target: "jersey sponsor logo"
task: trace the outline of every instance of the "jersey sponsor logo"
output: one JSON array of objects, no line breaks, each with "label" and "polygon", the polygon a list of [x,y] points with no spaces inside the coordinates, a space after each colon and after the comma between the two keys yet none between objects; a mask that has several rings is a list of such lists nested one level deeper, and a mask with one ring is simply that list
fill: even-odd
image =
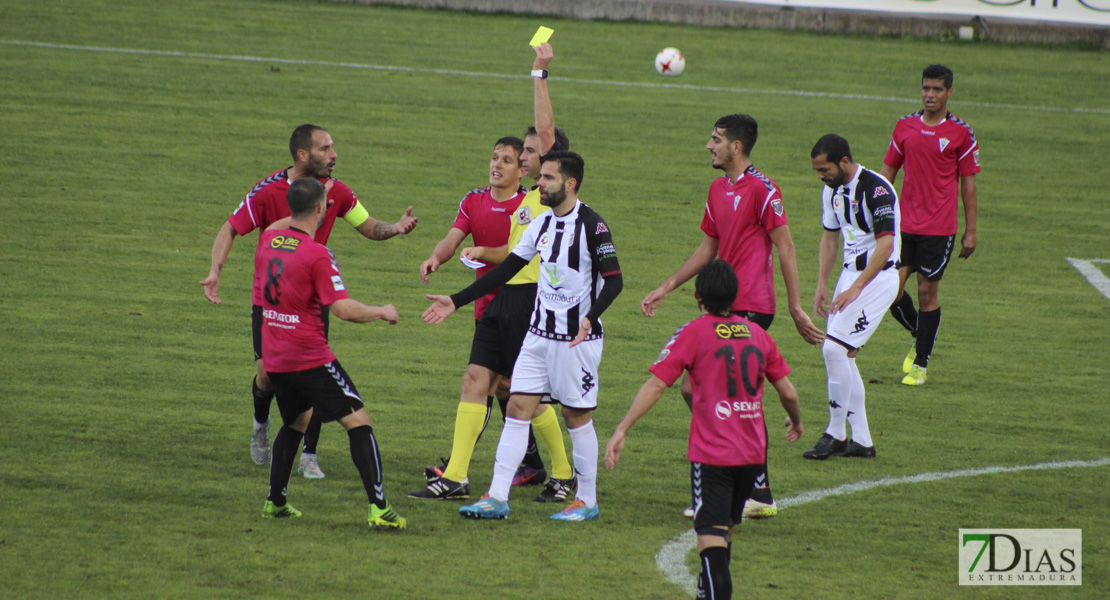
[{"label": "jersey sponsor logo", "polygon": [[270,247],[273,249],[284,252],[295,252],[301,241],[300,239],[293,237],[288,237],[281,235],[277,235],[270,241]]},{"label": "jersey sponsor logo", "polygon": [[558,289],[563,280],[559,277],[558,265],[553,263],[540,263],[541,270],[546,277],[549,284],[553,289]]},{"label": "jersey sponsor logo", "polygon": [[889,195],[889,193],[885,187],[881,186],[874,188],[872,196],[875,198],[881,197],[879,196]]},{"label": "jersey sponsor logo", "polygon": [[730,403],[729,401],[719,401],[715,408],[715,413],[718,419],[723,420],[729,419],[734,413],[740,418],[755,418],[762,413],[762,403],[759,399],[754,401],[735,401]]},{"label": "jersey sponsor logo", "polygon": [[609,231],[605,222],[601,222],[597,224],[595,234],[608,233]]},{"label": "jersey sponsor logo", "polygon": [[598,246],[595,252],[596,256],[601,260],[603,260],[616,257],[615,249],[612,243],[603,243]]},{"label": "jersey sponsor logo", "polygon": [[893,217],[893,206],[888,204],[884,204],[875,208],[872,215],[876,218]]},{"label": "jersey sponsor logo", "polygon": [[530,224],[532,217],[532,212],[530,206],[524,206],[519,209],[516,213],[517,224],[522,226]]},{"label": "jersey sponsor logo", "polygon": [[771,201],[771,206],[776,216],[783,216],[784,208],[781,199],[776,198]]},{"label": "jersey sponsor logo", "polygon": [[725,323],[718,323],[715,328],[715,332],[718,338],[723,339],[748,339],[752,338],[750,330],[747,325],[736,323],[731,324]]},{"label": "jersey sponsor logo", "polygon": [[281,313],[272,309],[263,309],[263,316],[271,325],[291,329],[301,322],[299,315]]},{"label": "jersey sponsor logo", "polygon": [[572,296],[548,292],[539,292],[539,297],[555,302],[566,304],[576,304],[580,302],[581,297],[576,295]]},{"label": "jersey sponsor logo", "polygon": [[942,137],[938,139],[939,144],[939,148],[941,152],[943,152],[949,144],[950,140],[947,138]]},{"label": "jersey sponsor logo", "polygon": [[334,291],[345,291],[345,286],[341,278],[337,275],[332,275],[331,279]]}]

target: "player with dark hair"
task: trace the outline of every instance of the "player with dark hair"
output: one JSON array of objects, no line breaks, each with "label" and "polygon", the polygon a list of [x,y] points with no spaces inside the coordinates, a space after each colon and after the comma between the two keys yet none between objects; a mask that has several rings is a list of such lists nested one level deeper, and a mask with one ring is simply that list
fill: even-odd
[{"label": "player with dark hair", "polygon": [[[490,362],[489,369],[502,376],[497,395],[503,417],[506,413],[510,389],[507,380],[511,375],[527,332],[535,300],[539,270],[537,257],[501,287],[478,323]],[[535,438],[542,440],[551,457],[551,472],[544,489],[534,500],[538,502],[562,502],[575,488],[577,483],[568,459],[556,411],[545,406],[540,415],[532,420],[527,452],[512,481],[512,486],[542,484],[548,474],[538,450]],[[533,78],[535,124],[526,130],[521,163],[528,177],[538,182],[542,153],[569,148],[569,140],[563,130],[555,126],[547,81],[547,69],[553,58],[553,48],[546,43],[534,48]],[[488,423],[490,404],[486,409],[483,422],[480,405],[460,403],[456,422],[451,459],[442,467],[426,466],[427,487],[409,495],[422,498],[443,498],[459,487],[468,469],[448,469],[453,465],[469,465],[473,448]],[[512,218],[507,244],[499,247],[477,246],[462,249],[462,255],[468,259],[494,265],[504,262],[510,249],[519,242],[529,224],[549,209],[541,203],[538,185],[524,197]]]},{"label": "player with dark hair", "polygon": [[628,430],[658,402],[665,391],[686,371],[692,388],[692,414],[688,446],[695,529],[702,568],[698,578],[698,598],[718,600],[732,598],[730,565],[733,527],[741,521],[744,507],[766,462],[767,437],[763,408],[764,379],[772,383],[787,414],[785,422],[787,440],[794,442],[803,434],[798,394],[786,375],[791,371],[770,336],[760,327],[731,310],[737,290],[737,278],[732,266],[720,259],[712,259],[702,267],[695,282],[695,294],[702,316],[678,329],[649,370],[653,375],[640,389],[626,415],[617,426],[606,448],[606,466],[612,470],[620,460]]},{"label": "player with dark hair", "polygon": [[[740,285],[731,310],[767,330],[774,319],[776,308],[772,252],[777,249],[790,314],[799,333],[808,343],[817,344],[824,338],[821,331],[813,324],[801,302],[795,250],[786,217],[781,192],[775,183],[752,165],[750,155],[758,138],[758,125],[754,118],[744,113],[723,116],[716,122],[706,147],[711,152],[713,168],[722,170],[726,174],[711,183],[701,225],[703,235],[700,245],[674,274],[646,296],[641,303],[642,314],[651,317],[669,293],[695,276],[708,261],[718,256],[733,266]],[[745,513],[746,518],[766,518],[778,514],[766,473],[760,476]],[[683,396],[690,402],[690,385],[684,381],[681,387]],[[684,514],[692,517],[693,511],[688,508]]]},{"label": "player with dark hair", "polygon": [[[891,307],[891,312],[916,340],[903,362],[904,384],[917,386],[925,383],[927,366],[935,344],[941,317],[938,294],[939,284],[950,258],[959,224],[957,195],[963,200],[964,227],[959,258],[969,258],[977,246],[977,197],[976,174],[980,171],[978,143],[972,128],[947,110],[947,104],[952,94],[953,72],[943,65],[930,65],[922,72],[921,89],[923,109],[903,117],[897,121],[880,174],[893,183],[900,169],[904,168],[901,202],[902,249],[898,296]],[[910,274],[916,271],[918,308],[903,289]]]},{"label": "player with dark hair", "polygon": [[[495,290],[475,301],[475,330],[468,367],[464,375],[461,395],[457,409],[451,456],[442,467],[430,466],[425,469],[426,488],[411,492],[408,496],[423,499],[469,499],[468,470],[474,447],[488,424],[498,379],[510,375],[519,344],[515,349],[503,339],[500,322],[505,318],[506,300],[494,305],[495,299],[505,290]],[[507,243],[512,218],[528,190],[519,184],[525,172],[520,159],[526,143],[517,137],[505,137],[496,142],[490,164],[489,187],[470,191],[463,199],[455,223],[421,267],[421,280],[427,284],[429,275],[451,258],[464,239],[470,234],[476,246],[498,247]],[[544,469],[535,442],[531,437],[532,463],[540,465],[537,473]],[[476,279],[494,268],[489,262],[477,269]],[[491,305],[495,311],[487,316],[486,311]]]},{"label": "player with dark hair", "polygon": [[[215,304],[223,303],[218,295],[221,271],[237,236],[245,235],[256,229],[263,231],[273,224],[290,216],[286,195],[291,183],[302,178],[311,178],[330,183],[327,189],[328,202],[324,220],[316,231],[315,241],[326,245],[336,219],[341,216],[367,238],[374,240],[384,240],[400,234],[407,234],[417,225],[418,219],[412,216],[412,206],[408,207],[398,223],[386,223],[372,218],[350,188],[331,176],[337,158],[332,137],[325,128],[305,123],[296,128],[290,138],[290,150],[294,162],[293,166],[274,172],[255,185],[221,228],[214,241],[209,275],[202,282],[207,299]],[[252,383],[254,418],[251,440],[251,456],[257,465],[270,463],[269,417],[274,391],[263,367],[261,292],[256,278],[252,291],[252,326],[254,350],[257,371]],[[310,479],[324,477],[315,452],[320,430],[320,420],[313,420],[307,431],[299,471]],[[327,318],[325,313],[324,322],[326,336]]]},{"label": "player with dark hair", "polygon": [[381,458],[371,422],[359,394],[328,345],[321,311],[325,307],[342,320],[361,323],[383,320],[395,325],[399,318],[394,305],[370,306],[349,298],[331,250],[312,239],[327,214],[325,186],[314,178],[301,178],[289,185],[287,196],[292,218],[288,229],[273,228],[262,232],[255,260],[255,277],[262,282],[262,337],[264,367],[274,386],[283,424],[273,442],[269,494],[262,513],[267,518],[300,517],[302,513],[287,503],[286,493],[297,449],[314,413],[323,421],[337,420],[348,432],[352,460],[359,472],[369,501],[368,523],[371,527],[404,528],[407,521],[393,510],[383,493]]},{"label": "player with dark hair", "polygon": [[543,203],[552,209],[533,222],[505,261],[466,289],[452,296],[428,295],[433,304],[424,312],[423,319],[430,324],[440,324],[457,309],[509,280],[536,256],[540,256],[540,277],[531,324],[512,374],[512,395],[497,451],[493,478],[487,498],[459,509],[463,517],[504,519],[509,513],[508,501],[511,483],[527,447],[527,423],[547,409],[543,403],[560,403],[572,442],[578,492],[574,502],[551,518],[568,521],[595,520],[599,515],[596,490],[598,450],[597,438],[591,416],[598,403],[598,369],[603,349],[603,331],[600,317],[621,291],[623,280],[607,222],[577,197],[584,170],[582,157],[570,151],[554,151],[544,156],[538,183]]},{"label": "player with dark hair", "polygon": [[[880,175],[854,162],[848,142],[838,135],[828,134],[819,139],[811,151],[811,165],[824,185],[822,197],[822,224],[825,230],[819,245],[819,274],[814,299],[814,315],[827,318],[827,331],[822,348],[827,374],[829,425],[813,448],[803,453],[804,458],[823,460],[831,456],[870,458],[877,456],[869,430],[865,407],[865,388],[854,358],[879,325],[897,291],[897,261],[900,249],[898,198],[891,183]],[[837,258],[837,246],[839,237],[843,237],[842,269],[830,305],[827,282]],[[851,440],[847,440],[846,423],[851,425]]]}]

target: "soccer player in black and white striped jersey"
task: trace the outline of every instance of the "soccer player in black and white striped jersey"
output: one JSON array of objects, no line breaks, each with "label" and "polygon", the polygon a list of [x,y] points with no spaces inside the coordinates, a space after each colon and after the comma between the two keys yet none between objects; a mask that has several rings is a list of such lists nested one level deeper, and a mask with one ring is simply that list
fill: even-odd
[{"label": "soccer player in black and white striped jersey", "polygon": [[541,403],[559,403],[573,444],[573,460],[578,479],[576,500],[552,519],[571,521],[598,519],[596,486],[598,455],[598,444],[591,413],[597,406],[599,365],[603,348],[603,331],[600,317],[621,291],[623,282],[615,249],[606,221],[576,197],[585,172],[582,157],[570,151],[556,151],[544,156],[539,181],[541,201],[552,209],[534,221],[504,262],[464,290],[451,296],[427,295],[433,303],[422,316],[428,324],[440,324],[457,309],[507,281],[535,256],[540,255],[540,274],[535,305],[529,330],[512,375],[512,394],[496,457],[493,479],[487,498],[459,510],[463,516],[474,518],[506,518],[509,513],[508,502],[511,480],[526,451],[529,420],[538,415]]}]

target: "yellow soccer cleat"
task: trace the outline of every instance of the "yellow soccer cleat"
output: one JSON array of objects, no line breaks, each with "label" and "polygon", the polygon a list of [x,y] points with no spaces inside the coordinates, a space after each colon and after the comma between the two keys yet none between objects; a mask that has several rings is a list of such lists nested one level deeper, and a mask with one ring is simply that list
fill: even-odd
[{"label": "yellow soccer cleat", "polygon": [[388,502],[383,510],[370,503],[368,515],[368,523],[371,528],[387,528],[404,529],[407,524],[406,519],[397,514],[392,508]]},{"label": "yellow soccer cleat", "polygon": [[924,385],[926,381],[926,369],[915,364],[910,366],[912,367],[902,381],[903,385],[917,386]]},{"label": "yellow soccer cleat", "polygon": [[903,373],[906,374],[910,373],[915,361],[916,357],[916,343],[910,350],[903,362]]}]

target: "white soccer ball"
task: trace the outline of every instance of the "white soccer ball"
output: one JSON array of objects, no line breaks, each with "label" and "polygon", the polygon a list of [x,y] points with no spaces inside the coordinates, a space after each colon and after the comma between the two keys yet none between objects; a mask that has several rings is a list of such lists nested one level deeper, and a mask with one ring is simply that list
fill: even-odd
[{"label": "white soccer ball", "polygon": [[655,59],[655,68],[658,73],[665,76],[678,76],[683,72],[685,65],[685,59],[682,53],[677,49],[672,47],[668,47],[659,52]]}]

